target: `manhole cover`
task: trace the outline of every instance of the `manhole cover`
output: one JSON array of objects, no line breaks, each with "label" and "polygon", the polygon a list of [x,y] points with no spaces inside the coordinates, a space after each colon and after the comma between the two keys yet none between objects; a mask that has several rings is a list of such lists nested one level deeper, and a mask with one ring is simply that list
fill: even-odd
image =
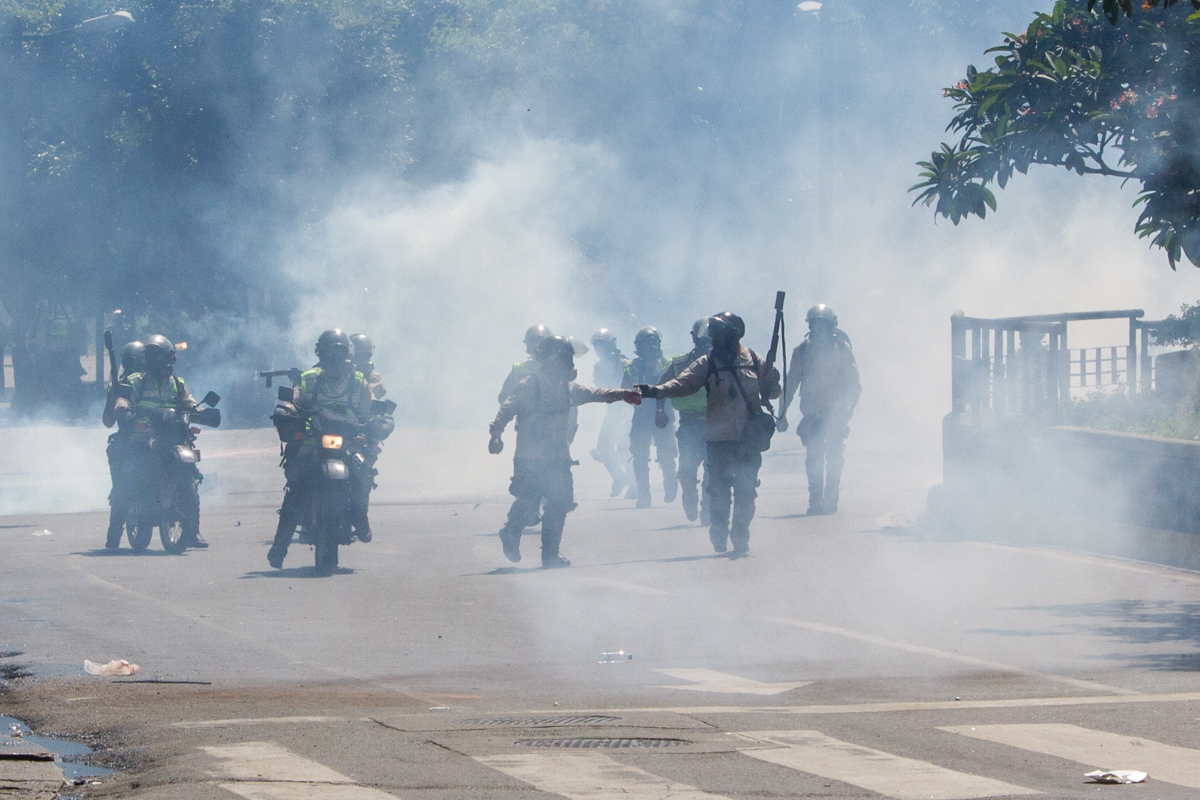
[{"label": "manhole cover", "polygon": [[693,744],[687,740],[668,738],[615,738],[593,737],[573,737],[571,738],[524,739],[515,742],[516,745],[538,747],[591,748],[634,748],[679,746]]},{"label": "manhole cover", "polygon": [[561,716],[536,716],[516,718],[490,718],[461,720],[460,724],[469,725],[492,726],[530,727],[563,727],[597,725],[620,720],[620,717],[599,715],[585,716],[576,716],[565,715]]}]

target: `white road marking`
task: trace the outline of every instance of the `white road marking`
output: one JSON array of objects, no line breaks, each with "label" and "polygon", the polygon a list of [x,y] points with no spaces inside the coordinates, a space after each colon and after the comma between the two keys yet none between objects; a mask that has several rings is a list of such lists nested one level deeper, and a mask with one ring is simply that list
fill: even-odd
[{"label": "white road marking", "polygon": [[671,594],[671,592],[655,588],[609,578],[594,576],[581,578],[580,582],[591,585],[619,589],[633,593],[658,596]]},{"label": "white road marking", "polygon": [[1091,566],[1098,566],[1141,574],[1163,577],[1188,583],[1200,583],[1200,572],[1179,567],[1175,567],[1113,556],[1107,556],[1077,552],[1048,547],[1024,547],[972,541],[971,545],[976,547],[1030,553],[1049,558]]},{"label": "white road marking", "polygon": [[1088,689],[1126,695],[1137,695],[1138,691],[1023,668],[1013,665],[978,658],[958,653],[945,651],[906,642],[819,623],[785,618],[774,618],[774,622],[817,632],[835,635],[877,645],[889,647],[911,653],[930,656],[994,670],[1019,674]]},{"label": "white road marking", "polygon": [[297,755],[277,744],[269,742],[248,742],[229,746],[207,746],[199,748],[220,761],[213,773],[218,777],[240,779],[233,782],[219,782],[219,787],[249,800],[396,800],[395,796],[374,788],[356,785],[350,778],[315,761]]},{"label": "white road marking", "polygon": [[655,669],[654,671],[679,679],[696,682],[686,685],[654,686],[650,688],[659,688],[720,693],[762,695],[773,695],[808,685],[812,681],[786,682],[762,682],[723,673],[707,669]]},{"label": "white road marking", "polygon": [[249,800],[396,800],[396,796],[371,787],[360,786],[355,784],[340,784],[285,782],[260,782],[245,781],[232,783],[219,783],[220,787]]},{"label": "white road marking", "polygon": [[210,720],[184,721],[172,723],[171,727],[190,729],[221,727],[250,726],[273,724],[317,723],[342,721],[346,718],[336,717],[314,716],[294,716],[290,717],[254,718],[238,718]]},{"label": "white road marking", "polygon": [[1122,735],[1065,724],[998,724],[990,725],[941,727],[940,730],[1071,760],[1102,769],[1134,769],[1150,773],[1150,779],[1192,788],[1200,788],[1200,750],[1180,747],[1138,737]]},{"label": "white road marking", "polygon": [[601,752],[547,752],[525,754],[476,757],[476,761],[536,787],[540,791],[561,795],[572,800],[730,800],[724,796],[708,793],[691,786],[673,782],[632,766],[623,765]]},{"label": "white road marking", "polygon": [[353,784],[352,779],[317,762],[297,755],[277,744],[270,742],[247,742],[226,746],[204,746],[199,748],[220,761],[213,773],[218,777],[235,778],[252,781],[270,781],[345,784]]},{"label": "white road marking", "polygon": [[990,778],[959,772],[928,763],[841,741],[810,730],[743,732],[737,736],[775,747],[740,750],[744,755],[799,771],[846,783],[899,800],[968,800],[972,798],[1041,794],[1036,791]]},{"label": "white road marking", "polygon": [[532,710],[524,713],[539,714],[551,714],[672,713],[687,715],[733,713],[751,713],[795,715],[878,713],[964,709],[1028,708],[1146,703],[1200,702],[1200,692],[1186,693],[1139,694],[1133,695],[1099,695],[1034,698],[1015,698],[990,700],[895,702],[833,705],[751,706],[690,706],[625,708],[613,707],[574,709],[553,708]]}]

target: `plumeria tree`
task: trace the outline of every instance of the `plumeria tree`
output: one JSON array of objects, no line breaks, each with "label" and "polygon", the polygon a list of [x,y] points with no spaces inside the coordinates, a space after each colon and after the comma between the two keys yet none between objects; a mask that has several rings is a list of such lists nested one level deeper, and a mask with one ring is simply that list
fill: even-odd
[{"label": "plumeria tree", "polygon": [[1184,257],[1200,267],[1200,10],[1200,0],[1147,0],[1136,7],[1131,0],[1059,0],[1051,13],[1037,13],[1025,32],[1005,35],[1003,43],[987,52],[995,53],[994,66],[982,71],[969,65],[965,78],[943,92],[956,102],[956,114],[946,130],[962,136],[956,143],[944,144],[923,163],[916,203],[925,203],[956,224],[969,215],[983,217],[997,206],[991,184],[1004,188],[1015,172],[1025,174],[1034,163],[1063,167],[1082,175],[1100,175],[1136,181],[1141,185],[1136,233],[1165,250],[1172,268]]}]

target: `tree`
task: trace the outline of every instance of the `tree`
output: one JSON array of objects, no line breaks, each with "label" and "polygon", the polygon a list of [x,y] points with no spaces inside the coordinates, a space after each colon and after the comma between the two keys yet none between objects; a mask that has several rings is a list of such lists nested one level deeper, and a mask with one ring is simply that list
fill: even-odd
[{"label": "tree", "polygon": [[1059,0],[1050,14],[1038,13],[1024,33],[1006,35],[1003,44],[986,52],[997,53],[994,67],[981,71],[969,65],[964,79],[943,93],[956,101],[956,115],[946,129],[962,136],[956,144],[943,144],[923,163],[917,202],[935,206],[935,212],[956,224],[969,215],[983,216],[997,205],[990,183],[1004,188],[1015,171],[1024,174],[1033,163],[1064,167],[1082,175],[1093,174],[1138,181],[1142,188],[1135,204],[1143,207],[1134,231],[1166,251],[1172,270],[1183,255],[1200,267],[1200,10],[1200,0],[1148,0],[1135,9],[1131,0]]}]

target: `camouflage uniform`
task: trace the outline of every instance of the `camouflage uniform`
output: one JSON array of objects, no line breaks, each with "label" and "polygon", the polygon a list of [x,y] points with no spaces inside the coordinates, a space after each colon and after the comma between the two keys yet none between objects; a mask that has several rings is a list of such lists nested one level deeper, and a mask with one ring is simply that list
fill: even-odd
[{"label": "camouflage uniform", "polygon": [[[678,477],[684,509],[689,520],[696,520],[698,510],[701,523],[706,526],[709,522],[708,476],[706,471],[701,488],[703,492],[698,492],[699,471],[706,458],[707,404],[707,389],[701,388],[696,394],[671,400],[672,408],[680,415],[677,436],[679,457],[678,466]],[[687,354],[671,359],[665,371],[657,382],[665,383],[679,376],[705,352],[694,350]],[[659,400],[660,405],[665,401]]]},{"label": "camouflage uniform", "polygon": [[[673,501],[677,487],[677,480],[675,460],[678,453],[675,438],[674,412],[665,408],[668,420],[666,427],[660,428],[656,425],[656,407],[648,404],[635,407],[630,432],[630,449],[637,488],[638,507],[648,507],[650,503],[649,460],[651,442],[655,445],[656,459],[663,473],[664,501],[668,503]],[[640,384],[654,384],[668,366],[669,361],[661,356],[655,359],[634,358],[626,369],[622,387],[631,389]]]},{"label": "camouflage uniform", "polygon": [[748,550],[749,527],[755,513],[759,469],[762,462],[761,451],[747,449],[741,442],[743,429],[749,417],[749,410],[731,372],[736,369],[742,388],[751,401],[760,396],[773,400],[780,395],[778,371],[773,368],[767,373],[761,357],[744,346],[738,345],[737,355],[730,363],[715,351],[697,358],[678,377],[657,387],[660,396],[668,398],[685,397],[706,389],[706,470],[710,500],[710,538],[716,552],[724,552],[728,543],[732,543],[736,554]]},{"label": "camouflage uniform", "polygon": [[849,423],[861,392],[859,375],[849,338],[839,329],[834,328],[831,336],[814,340],[810,334],[794,351],[784,406],[788,404],[795,393],[799,390],[802,418],[796,430],[806,448],[805,464],[809,487],[810,513],[836,511],[840,490],[840,479],[844,464],[844,442],[849,433]]},{"label": "camouflage uniform", "polygon": [[571,436],[570,411],[585,403],[602,402],[610,403],[623,399],[626,393],[620,389],[601,389],[578,385],[566,377],[555,379],[537,363],[504,400],[490,428],[493,439],[499,438],[510,420],[517,419],[517,441],[514,456],[514,473],[509,490],[515,499],[510,509],[507,522],[500,535],[507,548],[519,545],[521,533],[528,520],[537,515],[539,504],[545,500],[541,531],[543,566],[550,565],[559,558],[559,549],[566,516],[575,506],[573,495],[572,462],[569,449]]}]

